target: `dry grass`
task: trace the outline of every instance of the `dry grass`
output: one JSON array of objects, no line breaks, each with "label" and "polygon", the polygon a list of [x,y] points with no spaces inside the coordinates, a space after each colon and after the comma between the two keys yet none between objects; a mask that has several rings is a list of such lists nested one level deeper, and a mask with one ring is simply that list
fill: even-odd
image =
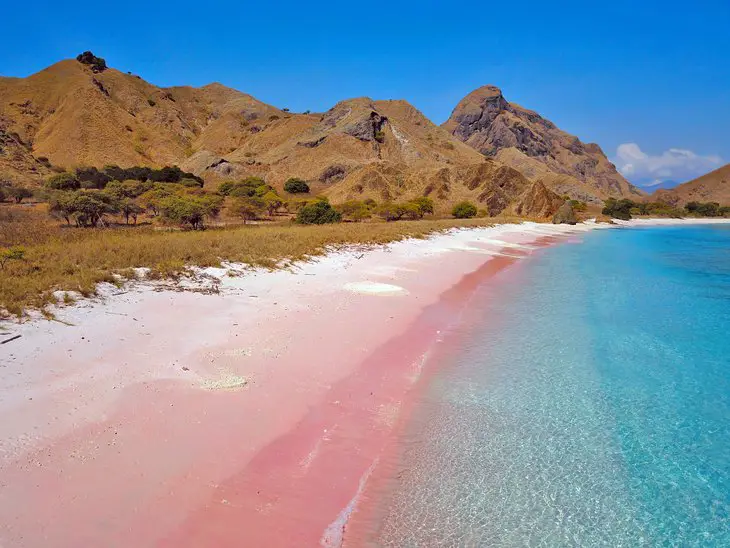
[{"label": "dry grass", "polygon": [[323,253],[326,247],[347,244],[381,244],[409,237],[422,237],[433,232],[453,227],[472,227],[518,219],[501,218],[461,220],[450,219],[394,222],[345,223],[321,226],[272,225],[243,226],[194,232],[163,231],[148,227],[101,229],[68,229],[46,219],[42,211],[20,211],[1,207],[0,216],[0,247],[23,245],[26,249],[25,261],[9,261],[0,272],[0,313],[6,317],[22,315],[26,309],[40,309],[56,301],[52,293],[56,290],[77,291],[86,296],[94,295],[98,282],[115,282],[115,275],[130,279],[133,267],[149,267],[158,278],[179,275],[188,265],[212,266],[228,261],[273,268],[284,262],[303,259]]}]

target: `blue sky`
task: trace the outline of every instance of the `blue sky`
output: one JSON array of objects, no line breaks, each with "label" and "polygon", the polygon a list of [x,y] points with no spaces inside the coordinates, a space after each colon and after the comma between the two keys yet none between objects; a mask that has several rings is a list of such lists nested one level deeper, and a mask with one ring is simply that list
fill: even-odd
[{"label": "blue sky", "polygon": [[2,10],[4,47],[0,49],[0,75],[25,76],[86,49],[106,58],[109,66],[138,74],[155,85],[202,85],[215,80],[253,95],[266,102],[295,111],[324,111],[340,99],[358,96],[407,99],[438,124],[445,120],[459,99],[474,88],[489,83],[500,86],[508,99],[537,111],[585,141],[597,141],[633,181],[645,184],[669,180],[683,181],[730,160],[730,0],[693,3],[646,0],[599,2],[240,2],[139,2],[112,3],[65,2],[7,3]]}]

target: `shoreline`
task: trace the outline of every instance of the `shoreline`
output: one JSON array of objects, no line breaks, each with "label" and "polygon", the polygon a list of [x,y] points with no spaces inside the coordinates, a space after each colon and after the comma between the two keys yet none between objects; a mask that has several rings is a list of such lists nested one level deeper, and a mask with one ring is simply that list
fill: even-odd
[{"label": "shoreline", "polygon": [[[450,230],[422,240],[404,240],[365,251],[339,250],[288,270],[251,272],[231,277],[226,269],[200,269],[219,281],[219,293],[180,292],[145,283],[107,293],[103,302],[87,301],[58,310],[59,323],[36,320],[12,327],[24,337],[0,347],[0,407],[6,416],[0,430],[0,517],[0,540],[18,546],[54,543],[58,546],[109,543],[140,545],[237,545],[241,540],[266,542],[269,546],[287,545],[293,538],[339,545],[337,530],[338,516],[352,503],[364,474],[373,466],[385,436],[395,424],[406,394],[418,379],[425,352],[468,300],[469,289],[541,248],[540,240],[547,246],[608,225],[551,225],[526,224]],[[646,226],[637,221],[618,226]],[[21,511],[33,506],[33,516]]]}]

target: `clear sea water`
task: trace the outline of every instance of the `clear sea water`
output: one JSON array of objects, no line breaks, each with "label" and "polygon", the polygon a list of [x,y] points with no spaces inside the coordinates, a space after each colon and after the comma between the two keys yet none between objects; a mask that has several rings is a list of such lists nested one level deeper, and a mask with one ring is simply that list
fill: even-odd
[{"label": "clear sea water", "polygon": [[503,283],[482,287],[469,306],[469,321],[445,337],[459,342],[453,353],[431,373],[404,432],[392,477],[380,499],[378,516],[372,530],[372,544],[380,546],[730,546],[730,226],[706,225],[593,231],[578,244],[564,244],[543,250],[500,275]]}]

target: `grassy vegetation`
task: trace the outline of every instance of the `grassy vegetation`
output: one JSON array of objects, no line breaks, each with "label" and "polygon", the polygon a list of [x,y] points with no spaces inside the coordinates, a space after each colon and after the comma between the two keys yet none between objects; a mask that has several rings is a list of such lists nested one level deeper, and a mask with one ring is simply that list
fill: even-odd
[{"label": "grassy vegetation", "polygon": [[[51,293],[55,290],[77,291],[84,295],[93,295],[97,284],[103,281],[115,282],[115,276],[132,277],[131,267],[149,267],[159,277],[180,275],[189,265],[208,266],[219,265],[221,261],[234,261],[254,266],[275,267],[282,263],[321,254],[326,247],[347,244],[381,244],[409,237],[422,237],[429,233],[457,226],[486,226],[485,220],[443,220],[355,223],[342,223],[316,226],[284,225],[254,225],[198,231],[165,231],[152,226],[122,227],[93,230],[64,226],[49,219],[43,209],[6,205],[0,206],[0,248],[24,246],[23,259],[8,261],[0,271],[0,316],[21,315],[26,309],[40,309],[56,300]],[[490,222],[512,220],[508,218],[491,218]]]}]

